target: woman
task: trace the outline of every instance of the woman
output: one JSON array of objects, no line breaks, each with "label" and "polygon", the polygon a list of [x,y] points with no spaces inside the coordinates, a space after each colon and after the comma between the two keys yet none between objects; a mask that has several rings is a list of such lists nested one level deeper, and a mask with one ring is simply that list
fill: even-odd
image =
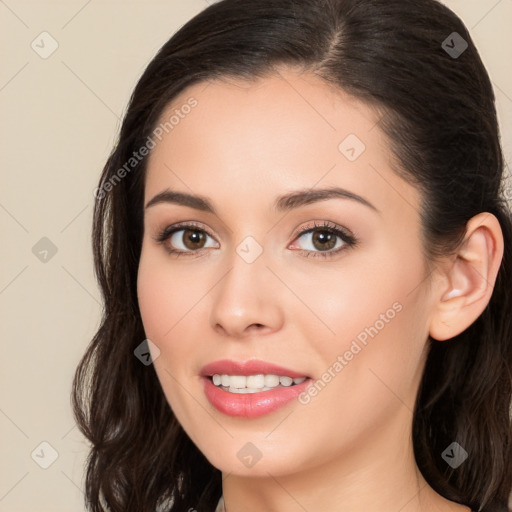
[{"label": "woman", "polygon": [[87,468],[86,499],[92,511],[350,511],[505,511],[512,486],[511,407],[511,217],[501,190],[503,163],[491,83],[466,28],[452,12],[435,0],[224,0],[205,9],[183,27],[159,50],[135,88],[115,147],[96,190],[93,242],[97,275],[105,301],[104,319],[76,372],[73,397],[77,422],[92,446]]}]

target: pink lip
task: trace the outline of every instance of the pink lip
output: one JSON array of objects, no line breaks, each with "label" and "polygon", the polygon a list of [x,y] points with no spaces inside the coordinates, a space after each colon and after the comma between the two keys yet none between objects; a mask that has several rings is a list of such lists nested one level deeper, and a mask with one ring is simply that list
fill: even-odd
[{"label": "pink lip", "polygon": [[215,386],[209,377],[202,377],[205,395],[211,404],[219,411],[230,416],[249,418],[255,418],[272,412],[284,406],[297,397],[312,383],[312,379],[307,379],[299,384],[288,387],[280,387],[270,390],[247,394],[236,394],[225,391],[219,387]]},{"label": "pink lip", "polygon": [[270,374],[282,376],[287,376],[294,378],[309,377],[305,373],[301,373],[287,368],[270,363],[258,360],[250,360],[243,362],[238,362],[230,360],[219,360],[206,365],[201,370],[200,374],[207,377],[216,374],[243,375]]},{"label": "pink lip", "polygon": [[307,377],[306,375],[283,367],[257,360],[251,360],[243,363],[227,360],[223,360],[206,365],[201,372],[205,395],[211,404],[219,411],[229,416],[249,418],[255,418],[272,412],[284,406],[297,397],[313,382],[309,377],[300,384],[287,387],[278,387],[271,390],[245,394],[234,394],[215,386],[210,378],[211,375],[218,374],[242,375],[271,374],[296,378]]}]

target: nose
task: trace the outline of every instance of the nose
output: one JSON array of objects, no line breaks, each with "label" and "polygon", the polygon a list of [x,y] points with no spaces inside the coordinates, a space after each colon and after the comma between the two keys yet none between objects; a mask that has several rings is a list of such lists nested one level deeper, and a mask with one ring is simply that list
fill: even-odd
[{"label": "nose", "polygon": [[279,292],[279,282],[267,267],[265,262],[264,253],[252,263],[248,263],[241,257],[236,252],[229,262],[229,269],[221,280],[210,292],[213,300],[210,316],[210,321],[212,328],[222,335],[235,338],[242,338],[257,334],[267,334],[279,330],[282,326],[284,320],[282,296]]}]

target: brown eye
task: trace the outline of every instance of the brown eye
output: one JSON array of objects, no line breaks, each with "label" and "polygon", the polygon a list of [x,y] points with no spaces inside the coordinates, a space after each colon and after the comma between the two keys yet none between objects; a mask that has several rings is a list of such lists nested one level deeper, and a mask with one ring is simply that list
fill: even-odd
[{"label": "brown eye", "polygon": [[341,231],[336,232],[332,229],[318,228],[305,231],[296,238],[303,241],[299,244],[299,248],[308,251],[323,252],[340,249],[346,245],[350,245],[345,235]]},{"label": "brown eye", "polygon": [[211,235],[203,229],[192,225],[183,225],[179,226],[171,226],[165,229],[156,239],[160,243],[164,244],[167,251],[176,255],[189,255],[195,253],[200,253],[203,249],[213,247],[217,248],[219,245]]},{"label": "brown eye", "polygon": [[337,235],[327,231],[316,231],[312,237],[312,242],[313,246],[319,250],[327,250],[335,248]]},{"label": "brown eye", "polygon": [[203,247],[206,240],[206,234],[196,229],[193,230],[187,229],[181,230],[176,233],[184,232],[181,236],[182,241],[184,246],[190,250],[199,249]]},{"label": "brown eye", "polygon": [[357,245],[358,241],[352,233],[347,229],[336,225],[328,221],[318,224],[315,222],[311,228],[311,225],[304,228],[297,236],[291,247],[294,249],[299,249],[307,254],[308,257],[318,257],[325,258],[334,257],[339,253]]}]

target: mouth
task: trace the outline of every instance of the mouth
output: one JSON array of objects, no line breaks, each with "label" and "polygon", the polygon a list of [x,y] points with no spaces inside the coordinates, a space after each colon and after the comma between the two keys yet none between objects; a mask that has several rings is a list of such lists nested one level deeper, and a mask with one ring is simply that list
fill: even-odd
[{"label": "mouth", "polygon": [[246,394],[270,391],[277,388],[284,388],[296,386],[311,378],[305,376],[303,377],[293,378],[287,375],[266,374],[242,375],[216,374],[207,377],[215,386],[227,392],[241,394]]},{"label": "mouth", "polygon": [[306,379],[311,377],[307,373],[285,367],[272,363],[256,359],[244,360],[246,361],[223,360],[215,361],[204,366],[199,374],[203,377],[210,378],[216,386],[232,387],[238,389],[244,388],[261,389],[266,387],[273,388],[280,386],[286,387],[300,383],[296,379]]},{"label": "mouth", "polygon": [[260,360],[249,360],[240,362],[229,360],[221,360],[209,364],[202,368],[201,374],[204,384],[204,392],[208,400],[214,408],[225,415],[237,417],[254,418],[274,412],[294,400],[311,385],[312,377],[302,372]]}]

